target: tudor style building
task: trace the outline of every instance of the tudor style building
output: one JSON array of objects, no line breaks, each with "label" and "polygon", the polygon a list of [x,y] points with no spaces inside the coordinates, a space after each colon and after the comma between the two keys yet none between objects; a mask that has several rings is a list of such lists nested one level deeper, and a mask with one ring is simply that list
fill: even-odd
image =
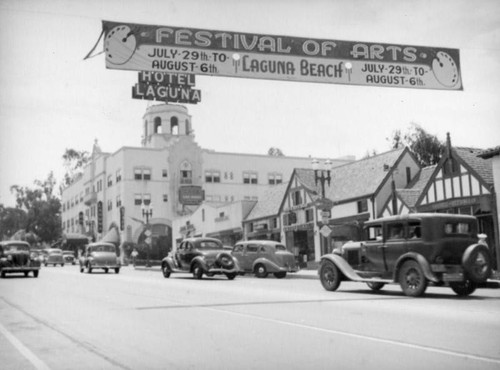
[{"label": "tudor style building", "polygon": [[[307,158],[218,152],[201,148],[195,141],[191,118],[185,106],[166,104],[150,106],[143,117],[142,129],[143,133],[141,147],[123,147],[113,153],[103,152],[96,143],[93,148],[91,163],[84,168],[83,173],[62,192],[62,226],[64,234],[81,233],[93,239],[111,241],[119,245],[142,245],[142,252],[149,247],[153,259],[164,257],[172,247],[173,237],[173,220],[180,216],[192,214],[203,201],[214,204],[259,200],[269,186],[277,185],[289,178],[294,168],[308,166],[311,160]],[[351,158],[333,160],[336,166],[351,162]],[[182,236],[184,224],[174,234]]]},{"label": "tudor style building", "polygon": [[[398,187],[397,192],[388,200],[388,204],[393,202],[397,203],[397,213],[402,214],[413,212],[438,212],[473,215],[477,217],[480,232],[487,235],[487,241],[496,260],[497,266],[500,266],[499,233],[497,203],[494,185],[492,159],[487,156],[479,157],[484,150],[472,148],[452,147],[449,133],[447,139],[446,151],[437,165],[430,166],[422,169],[414,181],[408,186],[404,188]],[[387,204],[382,215],[392,215],[391,209]]]}]

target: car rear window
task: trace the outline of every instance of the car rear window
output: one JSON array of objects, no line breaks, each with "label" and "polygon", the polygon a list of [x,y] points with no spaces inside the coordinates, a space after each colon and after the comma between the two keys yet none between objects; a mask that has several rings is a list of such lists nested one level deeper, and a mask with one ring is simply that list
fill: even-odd
[{"label": "car rear window", "polygon": [[217,241],[201,241],[199,244],[199,248],[204,249],[212,249],[214,250],[219,249],[223,249],[223,245],[220,243],[215,242]]},{"label": "car rear window", "polygon": [[466,222],[449,221],[444,224],[444,234],[447,236],[467,236],[472,234],[473,229],[471,224]]}]

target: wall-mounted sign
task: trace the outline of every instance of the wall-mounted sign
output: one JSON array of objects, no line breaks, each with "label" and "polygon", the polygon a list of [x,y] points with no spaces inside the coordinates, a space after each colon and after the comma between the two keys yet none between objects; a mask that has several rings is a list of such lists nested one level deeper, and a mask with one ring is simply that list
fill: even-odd
[{"label": "wall-mounted sign", "polygon": [[204,199],[204,192],[201,186],[189,185],[179,187],[179,202],[184,205],[198,205],[202,203]]},{"label": "wall-mounted sign", "polygon": [[427,47],[394,44],[331,40],[232,32],[103,21],[104,47],[106,58],[106,67],[112,69],[162,72],[235,77],[343,84],[452,90],[463,90],[460,72],[459,49]]}]

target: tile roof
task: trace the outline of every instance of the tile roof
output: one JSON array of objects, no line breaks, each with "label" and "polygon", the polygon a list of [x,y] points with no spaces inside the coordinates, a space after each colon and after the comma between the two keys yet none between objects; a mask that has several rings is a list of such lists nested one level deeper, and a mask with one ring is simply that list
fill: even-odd
[{"label": "tile roof", "polygon": [[398,149],[370,157],[354,162],[342,166],[336,167],[332,170],[332,177],[331,186],[326,189],[326,197],[334,201],[340,201],[375,194],[385,179],[389,176],[389,172],[384,169],[384,165],[394,166],[401,156],[405,149]]},{"label": "tile roof", "polygon": [[500,146],[498,146],[496,147],[487,149],[483,151],[479,154],[479,157],[486,159],[490,158],[494,156],[500,155]]},{"label": "tile roof", "polygon": [[261,219],[262,218],[273,216],[278,214],[281,203],[285,195],[288,183],[283,183],[281,184],[269,186],[268,190],[264,194],[259,200],[253,208],[245,219],[245,221]]},{"label": "tile roof", "polygon": [[484,149],[470,148],[460,147],[456,147],[452,149],[454,151],[489,185],[493,185],[493,177],[492,158],[484,159],[478,156],[485,151]]}]

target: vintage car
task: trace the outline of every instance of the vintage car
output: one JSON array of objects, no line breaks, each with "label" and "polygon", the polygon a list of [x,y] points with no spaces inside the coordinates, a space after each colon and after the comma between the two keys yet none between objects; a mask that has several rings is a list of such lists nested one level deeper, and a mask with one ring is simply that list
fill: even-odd
[{"label": "vintage car", "polygon": [[44,266],[52,265],[57,266],[59,263],[63,268],[64,266],[64,260],[62,252],[62,250],[57,248],[51,248],[43,250],[44,256]]},{"label": "vintage car", "polygon": [[75,261],[74,251],[64,250],[62,251],[64,262],[69,264],[76,265],[76,259]]},{"label": "vintage car", "polygon": [[414,297],[423,295],[430,281],[436,285],[448,285],[457,295],[467,296],[473,293],[479,284],[484,283],[491,275],[492,257],[485,241],[486,237],[484,234],[477,235],[478,229],[476,218],[472,216],[432,213],[416,213],[400,216],[393,216],[366,222],[364,227],[365,241],[359,242],[349,242],[343,245],[341,249],[321,257],[321,263],[318,271],[321,283],[326,290],[335,291],[343,280],[366,282],[371,289],[378,290],[388,283],[399,283],[405,295]]},{"label": "vintage car", "polygon": [[86,246],[85,251],[79,261],[80,271],[82,274],[86,268],[88,273],[90,273],[96,269],[103,269],[106,274],[111,268],[118,274],[120,271],[121,265],[120,260],[117,254],[116,246],[114,244],[105,242],[95,242],[97,243],[92,243]]},{"label": "vintage car", "polygon": [[269,273],[273,273],[275,277],[280,278],[286,277],[287,272],[298,272],[298,267],[294,255],[286,249],[284,245],[276,241],[264,240],[251,240],[238,242],[233,248],[232,254],[238,261],[240,267],[244,274],[246,272],[254,273],[257,278],[265,278]]},{"label": "vintage car", "polygon": [[210,277],[219,274],[223,274],[230,280],[234,279],[240,271],[237,260],[231,255],[230,250],[225,248],[220,240],[213,238],[199,237],[197,238],[190,238],[183,240],[175,251],[175,253],[164,258],[161,265],[163,276],[166,278],[170,277],[171,273],[178,272],[187,272],[192,273],[194,278],[201,279],[204,274]]},{"label": "vintage car", "polygon": [[38,277],[40,268],[40,263],[37,258],[31,258],[30,245],[24,241],[2,241],[0,244],[0,275],[3,279],[7,273],[24,273],[25,277],[31,272],[33,272],[34,278]]}]

